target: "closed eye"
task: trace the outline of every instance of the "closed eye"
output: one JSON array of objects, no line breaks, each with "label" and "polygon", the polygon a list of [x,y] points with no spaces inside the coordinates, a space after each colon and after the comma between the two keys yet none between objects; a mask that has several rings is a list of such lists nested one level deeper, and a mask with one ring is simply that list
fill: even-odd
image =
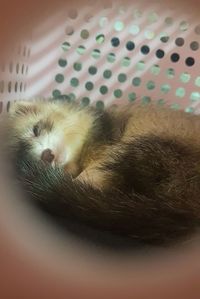
[{"label": "closed eye", "polygon": [[53,126],[53,122],[52,122],[47,119],[47,120],[44,121],[42,120],[39,121],[34,125],[32,130],[35,137],[38,137],[42,134],[40,133],[44,131],[48,133],[52,130]]},{"label": "closed eye", "polygon": [[33,128],[33,132],[35,137],[38,137],[40,134],[41,130],[38,124],[36,125],[34,125]]}]

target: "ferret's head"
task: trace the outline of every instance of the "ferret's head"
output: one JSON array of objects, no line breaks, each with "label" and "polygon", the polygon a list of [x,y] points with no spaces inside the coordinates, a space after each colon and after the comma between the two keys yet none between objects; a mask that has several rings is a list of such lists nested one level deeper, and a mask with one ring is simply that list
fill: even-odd
[{"label": "ferret's head", "polygon": [[83,146],[94,123],[94,115],[87,110],[81,109],[77,106],[59,101],[36,101],[32,102],[28,101],[20,101],[11,105],[9,115],[9,126],[10,130],[9,143],[18,153],[23,159],[23,155],[28,155],[35,159],[44,161],[53,165],[63,166],[70,170],[73,175],[77,175],[78,169],[78,164]]}]

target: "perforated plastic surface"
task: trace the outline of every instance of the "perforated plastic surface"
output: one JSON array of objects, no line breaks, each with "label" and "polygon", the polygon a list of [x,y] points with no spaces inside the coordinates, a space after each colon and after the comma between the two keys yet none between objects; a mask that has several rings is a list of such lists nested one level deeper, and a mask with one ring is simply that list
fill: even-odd
[{"label": "perforated plastic surface", "polygon": [[168,103],[173,109],[184,109],[188,112],[199,112],[200,94],[200,21],[185,11],[175,9],[164,4],[155,4],[150,1],[133,1],[131,5],[122,5],[115,1],[104,5],[99,2],[89,4],[86,6],[58,11],[33,29],[28,40],[26,39],[10,50],[10,60],[1,65],[0,94],[0,111],[9,109],[9,101],[22,98],[43,97],[52,96],[59,99],[80,100],[83,105],[94,103],[100,108],[111,103],[122,103],[139,100],[145,103],[155,100],[160,106]]}]

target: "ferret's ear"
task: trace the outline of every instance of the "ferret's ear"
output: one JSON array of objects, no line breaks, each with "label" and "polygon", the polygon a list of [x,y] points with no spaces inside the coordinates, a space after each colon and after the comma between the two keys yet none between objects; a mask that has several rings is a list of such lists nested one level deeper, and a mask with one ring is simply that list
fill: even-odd
[{"label": "ferret's ear", "polygon": [[11,102],[9,110],[9,114],[12,116],[21,116],[26,115],[31,113],[32,114],[37,114],[38,110],[37,107],[34,102],[28,101],[18,101],[14,102]]}]

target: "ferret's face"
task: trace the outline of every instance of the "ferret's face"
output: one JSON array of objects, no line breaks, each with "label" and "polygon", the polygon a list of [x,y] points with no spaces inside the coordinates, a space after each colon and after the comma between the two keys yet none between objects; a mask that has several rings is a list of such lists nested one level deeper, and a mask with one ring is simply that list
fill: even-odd
[{"label": "ferret's face", "polygon": [[25,151],[35,159],[44,161],[53,165],[63,166],[69,169],[72,173],[76,174],[77,170],[77,165],[81,152],[81,150],[89,132],[93,120],[87,113],[68,104],[65,104],[53,102],[20,102],[12,105],[10,110],[11,130],[11,142],[14,147],[18,148],[22,151],[21,155],[23,156],[23,151]]}]

